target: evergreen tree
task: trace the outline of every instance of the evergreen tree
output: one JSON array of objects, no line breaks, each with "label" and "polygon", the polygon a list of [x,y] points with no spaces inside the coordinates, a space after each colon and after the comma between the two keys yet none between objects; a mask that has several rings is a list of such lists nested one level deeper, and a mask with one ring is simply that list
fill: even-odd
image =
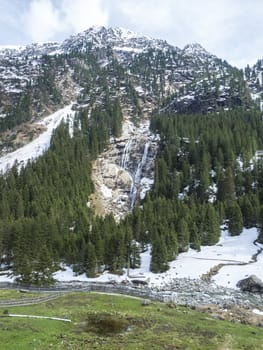
[{"label": "evergreen tree", "polygon": [[137,242],[133,240],[129,246],[128,250],[129,258],[129,264],[130,268],[139,268],[140,266],[141,261],[140,258],[140,246]]},{"label": "evergreen tree", "polygon": [[177,237],[179,249],[179,252],[184,252],[188,250],[189,244],[190,234],[188,225],[185,219],[183,218],[181,218],[178,223],[177,230]]},{"label": "evergreen tree", "polygon": [[234,202],[227,208],[227,216],[229,221],[228,226],[229,231],[232,236],[238,235],[242,232],[243,228],[243,220],[242,213],[238,204]]},{"label": "evergreen tree", "polygon": [[165,243],[163,237],[159,237],[156,233],[155,238],[152,242],[151,262],[150,269],[152,272],[156,273],[160,272],[164,272],[169,268],[168,264],[167,255],[167,251],[165,245]]},{"label": "evergreen tree", "polygon": [[208,204],[205,209],[204,222],[203,227],[203,231],[201,234],[201,241],[202,245],[213,245],[217,243],[219,239],[220,232],[220,228],[219,219],[217,214],[214,208],[211,204]]},{"label": "evergreen tree", "polygon": [[198,229],[195,223],[194,222],[191,226],[190,233],[190,247],[195,250],[200,251],[201,240],[200,237],[198,230]]},{"label": "evergreen tree", "polygon": [[86,273],[88,277],[95,277],[98,272],[98,268],[96,254],[94,245],[90,242],[87,243],[86,252],[86,256],[85,267]]}]

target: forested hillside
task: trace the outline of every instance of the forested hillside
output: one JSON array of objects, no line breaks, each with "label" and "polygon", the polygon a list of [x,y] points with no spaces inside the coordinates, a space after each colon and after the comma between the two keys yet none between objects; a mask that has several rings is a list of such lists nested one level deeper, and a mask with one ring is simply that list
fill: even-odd
[{"label": "forested hillside", "polygon": [[[263,129],[260,112],[235,110],[227,113],[191,116],[172,114],[166,115],[158,114],[153,116],[151,123],[152,130],[161,134],[160,146],[155,168],[155,182],[153,190],[147,195],[142,208],[137,207],[120,223],[116,224],[112,216],[101,218],[95,217],[87,206],[88,196],[92,191],[91,173],[91,160],[95,157],[93,141],[94,133],[101,131],[101,113],[97,112],[88,120],[82,112],[78,115],[83,126],[81,130],[75,129],[74,138],[70,137],[67,125],[63,124],[54,133],[51,146],[47,153],[35,162],[29,164],[19,172],[15,165],[7,175],[1,177],[1,228],[1,254],[5,263],[12,264],[14,271],[23,281],[40,283],[50,281],[52,273],[59,265],[61,261],[74,265],[76,271],[93,276],[100,272],[100,266],[104,265],[113,272],[119,271],[127,265],[129,254],[131,266],[138,266],[138,252],[148,244],[152,244],[152,259],[151,268],[154,273],[168,269],[168,262],[175,259],[178,253],[185,251],[190,247],[197,249],[202,245],[213,245],[218,241],[221,223],[226,222],[232,235],[238,235],[242,230],[243,226],[250,227],[260,224],[263,191],[261,163],[257,160],[251,165],[251,160],[258,149],[262,149]],[[98,152],[102,146],[98,143]],[[140,247],[134,243],[140,242]]]},{"label": "forested hillside", "polygon": [[[96,28],[52,47],[29,47],[22,53],[12,53],[10,66],[6,65],[6,53],[0,55],[2,70],[1,110],[2,114],[0,126],[3,138],[0,146],[3,155],[36,137],[34,133],[24,131],[37,120],[68,102],[74,100],[74,125],[70,126],[64,121],[53,133],[50,148],[39,158],[22,167],[18,162],[0,177],[0,252],[2,267],[10,266],[20,281],[39,284],[52,282],[52,274],[63,263],[71,265],[76,273],[86,273],[90,278],[106,270],[121,274],[124,267],[136,267],[140,265],[139,253],[151,246],[151,271],[162,272],[168,269],[168,263],[190,247],[199,250],[201,245],[215,245],[218,241],[222,223],[232,235],[239,235],[244,227],[258,226],[262,242],[263,170],[262,163],[263,139],[262,114],[252,100],[242,72],[206,52],[201,46],[186,46],[183,50],[170,46],[164,41],[129,35],[128,40],[121,31]],[[113,215],[97,216],[89,196],[95,191],[92,176],[92,163],[115,142],[116,149],[126,149],[125,142],[115,141],[122,136],[124,120],[136,134],[136,126],[149,118],[151,134],[159,136],[159,146],[154,165],[154,185],[143,200],[138,197],[133,202],[125,218],[117,222]],[[19,89],[9,92],[14,80],[4,80],[3,76],[14,62],[13,69],[20,78]],[[16,139],[22,129],[26,140]],[[138,168],[143,164],[140,158]]]}]

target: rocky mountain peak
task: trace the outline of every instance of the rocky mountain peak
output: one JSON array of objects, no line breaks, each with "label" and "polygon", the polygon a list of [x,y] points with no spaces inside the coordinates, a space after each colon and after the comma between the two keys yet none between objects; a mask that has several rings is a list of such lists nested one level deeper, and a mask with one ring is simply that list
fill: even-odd
[{"label": "rocky mountain peak", "polygon": [[85,52],[91,49],[99,49],[104,47],[106,48],[110,46],[111,48],[116,50],[133,51],[143,51],[149,49],[149,48],[162,49],[170,47],[170,46],[166,41],[159,39],[154,39],[148,36],[145,36],[123,28],[106,28],[102,26],[94,26],[81,33],[72,36],[64,41],[61,46],[63,50],[67,52],[78,51]]},{"label": "rocky mountain peak", "polygon": [[193,55],[203,55],[212,56],[212,54],[207,51],[201,44],[197,43],[191,43],[189,44],[188,44],[183,48],[183,52],[186,54]]},{"label": "rocky mountain peak", "polygon": [[[106,89],[112,97],[118,96],[123,99],[125,107],[134,111],[139,115],[142,108],[148,108],[147,103],[156,105],[153,107],[180,113],[203,113],[242,106],[250,105],[250,98],[249,87],[254,99],[261,99],[262,85],[262,64],[246,72],[247,79],[244,81],[243,73],[208,52],[199,44],[195,43],[186,45],[182,50],[165,42],[167,41],[139,34],[124,28],[108,28],[101,26],[94,26],[59,43],[53,42],[32,44],[25,47],[0,47],[0,88],[2,103],[0,110],[1,122],[5,129],[12,128],[20,119],[20,123],[35,117],[44,115],[51,105],[54,110],[72,101],[72,97],[78,95],[80,90],[84,93],[79,99],[85,101],[89,101],[92,94],[96,106],[101,105]],[[104,83],[104,91],[97,81],[98,74],[102,74]],[[21,109],[25,110],[23,117],[19,119]],[[90,79],[87,85],[87,75]],[[13,118],[14,122],[8,122]],[[65,54],[70,54],[68,58]]]}]

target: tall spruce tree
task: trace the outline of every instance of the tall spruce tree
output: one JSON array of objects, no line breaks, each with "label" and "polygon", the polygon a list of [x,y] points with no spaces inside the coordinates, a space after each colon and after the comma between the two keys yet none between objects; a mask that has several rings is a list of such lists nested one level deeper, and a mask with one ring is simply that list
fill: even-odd
[{"label": "tall spruce tree", "polygon": [[243,219],[241,210],[238,204],[239,203],[234,202],[232,203],[231,203],[227,209],[227,217],[229,222],[228,224],[228,228],[231,235],[236,236],[234,235],[238,235],[242,232],[243,228]]}]

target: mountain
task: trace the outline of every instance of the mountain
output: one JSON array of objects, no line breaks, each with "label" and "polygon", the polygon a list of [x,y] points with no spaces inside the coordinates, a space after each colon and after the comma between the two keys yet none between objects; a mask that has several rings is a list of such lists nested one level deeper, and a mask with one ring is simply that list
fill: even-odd
[{"label": "mountain", "polygon": [[262,99],[263,95],[262,96],[263,90],[263,59],[259,59],[255,65],[251,67],[247,66],[244,70],[245,79],[247,80],[247,84],[250,90],[252,98],[259,105],[261,110],[263,109],[262,103]]},{"label": "mountain", "polygon": [[[200,44],[188,44],[182,49],[172,46],[163,40],[155,39],[121,28],[94,27],[71,37],[60,43],[38,43],[18,48],[11,47],[0,50],[0,84],[1,110],[0,128],[2,132],[0,151],[3,156],[37,138],[45,130],[39,120],[73,102],[75,111],[87,110],[89,114],[98,107],[107,112],[111,107],[106,105],[118,97],[125,120],[145,124],[153,111],[187,113],[204,113],[240,107],[247,108],[253,104],[243,73],[206,51]],[[113,208],[104,191],[99,191],[102,197],[101,204],[107,212],[112,211],[124,215],[129,209],[130,201],[127,189],[131,185],[130,180],[135,173],[140,155],[143,151],[145,143],[149,138],[144,131],[133,134],[129,132],[117,143],[119,151],[113,150],[107,157],[120,165],[123,149],[120,145],[126,145],[127,139],[131,139],[130,151],[137,155],[133,158],[129,156],[126,165],[130,175],[126,175],[125,189],[112,194],[122,209]],[[153,173],[156,145],[150,148],[149,158],[152,162],[141,176],[145,178],[145,185],[139,192],[143,193],[153,181]],[[97,167],[97,179],[102,179],[98,185],[99,189],[105,182],[105,175],[110,167],[103,165],[101,169]],[[122,128],[129,130],[128,125],[125,121]],[[2,169],[7,165],[3,159]],[[140,130],[144,130],[143,124]]]},{"label": "mountain", "polygon": [[[39,117],[43,117],[74,100],[83,101],[91,100],[93,105],[100,104],[107,84],[107,93],[112,96],[121,96],[124,104],[133,110],[135,116],[141,114],[140,105],[152,104],[150,109],[160,109],[173,112],[188,113],[215,111],[222,109],[229,109],[239,106],[247,108],[251,105],[251,97],[241,71],[232,67],[224,61],[209,53],[198,44],[187,45],[182,49],[170,45],[164,40],[153,39],[121,28],[92,27],[86,31],[73,36],[61,43],[52,43],[34,44],[18,48],[1,48],[0,53],[0,89],[1,107],[0,131],[9,130],[22,123],[35,120]],[[11,140],[15,136],[9,132],[3,138],[1,149],[16,147]]]},{"label": "mountain", "polygon": [[261,103],[262,64],[240,71],[207,51],[199,44],[189,44],[181,49],[166,42],[119,28],[93,27],[60,43],[38,43],[19,48],[5,47],[0,50],[0,154],[0,165],[3,173],[0,177],[0,253],[4,266],[11,266],[16,276],[25,282],[44,283],[52,281],[52,273],[63,263],[71,266],[75,272],[95,276],[101,273],[103,266],[113,272],[121,273],[124,266],[136,268],[140,265],[140,252],[151,254],[150,270],[155,273],[167,271],[168,263],[190,248],[199,250],[202,245],[216,245],[220,236],[220,225],[224,223],[232,235],[240,235],[242,228],[261,227],[262,195],[262,169],[260,162],[263,146],[263,131],[261,113],[257,105]]}]

